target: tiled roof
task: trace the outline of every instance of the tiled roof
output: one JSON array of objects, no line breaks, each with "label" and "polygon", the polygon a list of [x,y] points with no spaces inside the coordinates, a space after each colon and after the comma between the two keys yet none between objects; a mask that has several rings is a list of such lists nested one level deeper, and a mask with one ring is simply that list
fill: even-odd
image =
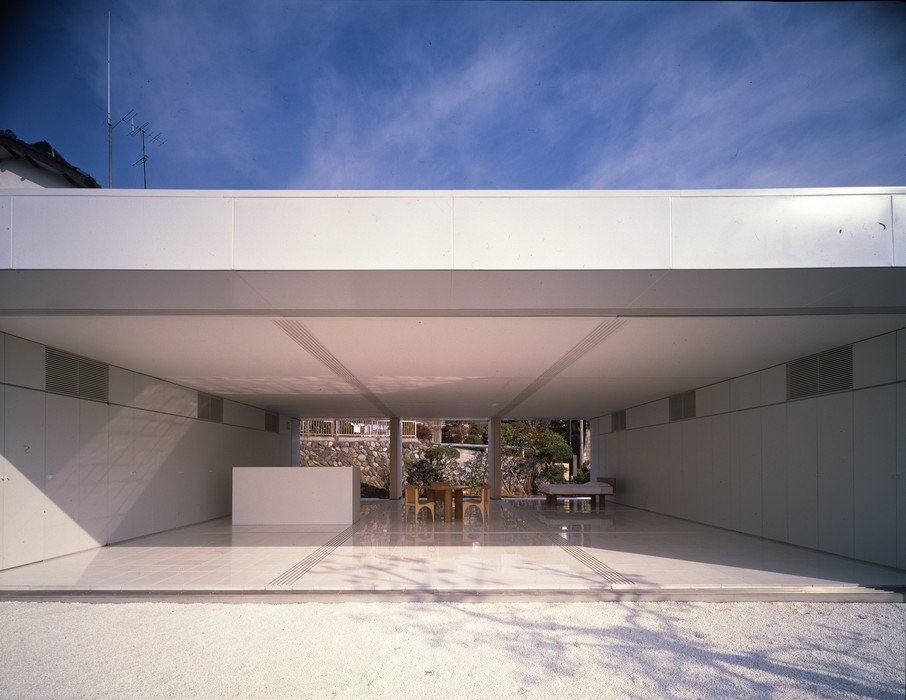
[{"label": "tiled roof", "polygon": [[64,158],[46,141],[40,141],[30,144],[18,139],[12,131],[2,130],[0,134],[0,147],[16,158],[21,158],[26,160],[36,167],[56,173],[62,177],[74,187],[83,188],[100,188],[100,186],[91,176],[72,165]]}]

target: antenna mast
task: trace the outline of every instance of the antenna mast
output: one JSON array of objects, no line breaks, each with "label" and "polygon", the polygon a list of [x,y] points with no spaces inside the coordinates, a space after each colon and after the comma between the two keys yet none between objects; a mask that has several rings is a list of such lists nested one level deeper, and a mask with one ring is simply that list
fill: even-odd
[{"label": "antenna mast", "polygon": [[141,134],[142,148],[141,157],[134,162],[133,166],[141,164],[143,168],[143,180],[144,188],[147,189],[147,177],[146,166],[149,156],[146,151],[146,135],[149,140],[163,146],[166,142],[161,133],[152,133],[149,128],[149,122],[146,122],[137,127],[135,125],[135,119],[137,115],[134,110],[130,110],[118,123],[129,121],[130,125],[130,135]]},{"label": "antenna mast", "polygon": [[108,31],[107,54],[107,115],[108,137],[108,188],[112,188],[113,134],[113,126],[111,118],[111,67],[110,63],[111,45],[111,14],[108,10]]}]

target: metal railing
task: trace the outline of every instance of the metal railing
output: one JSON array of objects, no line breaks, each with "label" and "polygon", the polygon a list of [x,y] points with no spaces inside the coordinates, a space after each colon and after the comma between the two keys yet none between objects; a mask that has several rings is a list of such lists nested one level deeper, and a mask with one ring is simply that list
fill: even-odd
[{"label": "metal railing", "polygon": [[[372,419],[360,420],[338,419],[307,419],[301,421],[301,435],[316,437],[363,437],[390,438],[390,419]],[[417,420],[402,420],[402,437],[407,438],[416,438],[416,432]]]}]

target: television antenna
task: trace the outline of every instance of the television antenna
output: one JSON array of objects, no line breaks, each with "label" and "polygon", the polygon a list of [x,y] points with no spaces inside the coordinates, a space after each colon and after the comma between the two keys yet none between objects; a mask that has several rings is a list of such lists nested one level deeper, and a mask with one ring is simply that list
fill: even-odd
[{"label": "television antenna", "polygon": [[143,180],[144,188],[147,189],[147,174],[146,165],[149,158],[146,148],[146,139],[158,145],[163,145],[167,141],[160,132],[152,132],[149,128],[149,122],[145,122],[136,127],[136,122],[137,115],[134,110],[130,110],[118,123],[128,122],[130,126],[130,135],[134,136],[140,133],[142,146],[141,155],[133,164],[133,166],[141,164],[143,171]]}]

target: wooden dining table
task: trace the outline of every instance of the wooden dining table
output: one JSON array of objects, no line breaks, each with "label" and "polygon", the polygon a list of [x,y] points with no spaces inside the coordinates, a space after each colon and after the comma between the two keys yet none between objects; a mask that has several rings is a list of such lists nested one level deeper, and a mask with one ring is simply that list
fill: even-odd
[{"label": "wooden dining table", "polygon": [[466,486],[461,486],[446,482],[435,482],[426,487],[426,494],[428,499],[436,502],[440,500],[443,504],[443,518],[445,522],[459,521],[463,521],[463,496]]}]

